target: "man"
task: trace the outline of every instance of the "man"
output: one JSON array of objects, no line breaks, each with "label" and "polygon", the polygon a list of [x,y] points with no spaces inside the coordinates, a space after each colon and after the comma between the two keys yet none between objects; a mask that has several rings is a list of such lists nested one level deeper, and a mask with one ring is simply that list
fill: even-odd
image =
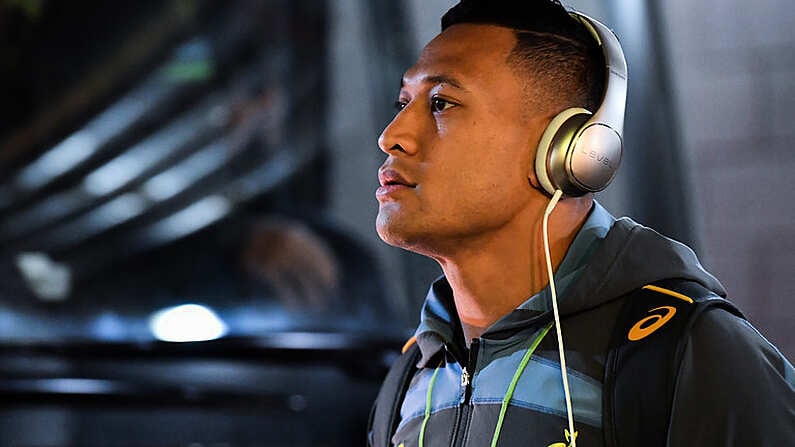
[{"label": "man", "polygon": [[[384,242],[434,258],[445,274],[430,288],[416,335],[415,356],[401,385],[385,384],[376,406],[370,441],[402,446],[515,446],[618,445],[630,438],[637,445],[704,446],[795,445],[795,371],[789,362],[718,295],[726,296],[721,284],[701,267],[692,250],[628,219],[614,219],[587,190],[553,197],[543,162],[536,167],[546,128],[568,110],[597,110],[605,99],[605,84],[614,82],[592,30],[554,1],[463,0],[442,18],[442,32],[426,46],[415,65],[404,74],[397,103],[399,111],[378,140],[387,157],[379,172],[377,231]],[[544,214],[550,206],[548,232],[550,269],[545,265]],[[378,425],[390,404],[396,409],[392,423]]]}]

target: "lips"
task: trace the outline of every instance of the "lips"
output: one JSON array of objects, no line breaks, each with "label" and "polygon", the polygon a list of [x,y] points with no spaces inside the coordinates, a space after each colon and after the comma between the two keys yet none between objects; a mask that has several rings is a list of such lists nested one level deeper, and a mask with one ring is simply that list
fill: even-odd
[{"label": "lips", "polygon": [[380,185],[376,192],[376,198],[381,202],[395,200],[397,196],[400,192],[409,190],[415,188],[416,184],[411,182],[405,178],[402,174],[395,170],[390,168],[383,168],[379,170],[378,176]]},{"label": "lips", "polygon": [[414,184],[405,179],[405,177],[397,171],[392,169],[381,169],[378,174],[379,182],[382,187],[385,186],[397,185],[409,187],[413,188],[417,185]]}]

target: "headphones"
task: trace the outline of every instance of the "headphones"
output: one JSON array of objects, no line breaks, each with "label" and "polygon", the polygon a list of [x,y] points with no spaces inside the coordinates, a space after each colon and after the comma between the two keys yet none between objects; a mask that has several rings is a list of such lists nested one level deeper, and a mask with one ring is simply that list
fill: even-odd
[{"label": "headphones", "polygon": [[624,55],[616,35],[602,23],[578,12],[568,12],[572,17],[582,23],[601,47],[606,66],[605,89],[601,104],[594,114],[583,108],[570,108],[561,112],[553,118],[540,139],[535,158],[535,174],[543,190],[552,195],[559,189],[566,195],[574,197],[603,190],[614,178],[620,164],[622,152],[622,138],[627,89],[627,67]]}]

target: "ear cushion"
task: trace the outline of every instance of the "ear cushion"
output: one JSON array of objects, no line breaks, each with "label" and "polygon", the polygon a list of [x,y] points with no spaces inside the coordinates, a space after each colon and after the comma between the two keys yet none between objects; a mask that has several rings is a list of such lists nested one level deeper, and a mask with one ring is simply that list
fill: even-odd
[{"label": "ear cushion", "polygon": [[552,119],[542,135],[537,148],[535,160],[535,173],[541,188],[550,195],[554,194],[555,190],[560,189],[567,195],[581,195],[585,192],[580,192],[568,179],[564,164],[567,152],[573,149],[572,141],[577,134],[580,128],[587,120],[591,116],[591,112],[583,108],[570,108],[562,111]]}]

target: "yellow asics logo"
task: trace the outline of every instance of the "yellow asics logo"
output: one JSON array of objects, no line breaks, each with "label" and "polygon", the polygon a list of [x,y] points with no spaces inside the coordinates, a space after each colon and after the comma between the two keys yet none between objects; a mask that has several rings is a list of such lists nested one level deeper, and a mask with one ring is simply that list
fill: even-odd
[{"label": "yellow asics logo", "polygon": [[569,442],[568,444],[563,442],[554,443],[549,445],[548,447],[570,447],[574,441],[575,441],[578,435],[577,431],[574,432],[574,437],[570,436],[570,433],[568,429],[564,429],[564,433],[566,441]]},{"label": "yellow asics logo", "polygon": [[642,319],[635,324],[630,330],[628,334],[628,339],[631,341],[638,341],[648,336],[657,330],[670,320],[676,314],[676,308],[671,306],[662,306],[650,310],[649,313],[657,311],[662,311],[665,313],[659,314],[653,314]]}]

